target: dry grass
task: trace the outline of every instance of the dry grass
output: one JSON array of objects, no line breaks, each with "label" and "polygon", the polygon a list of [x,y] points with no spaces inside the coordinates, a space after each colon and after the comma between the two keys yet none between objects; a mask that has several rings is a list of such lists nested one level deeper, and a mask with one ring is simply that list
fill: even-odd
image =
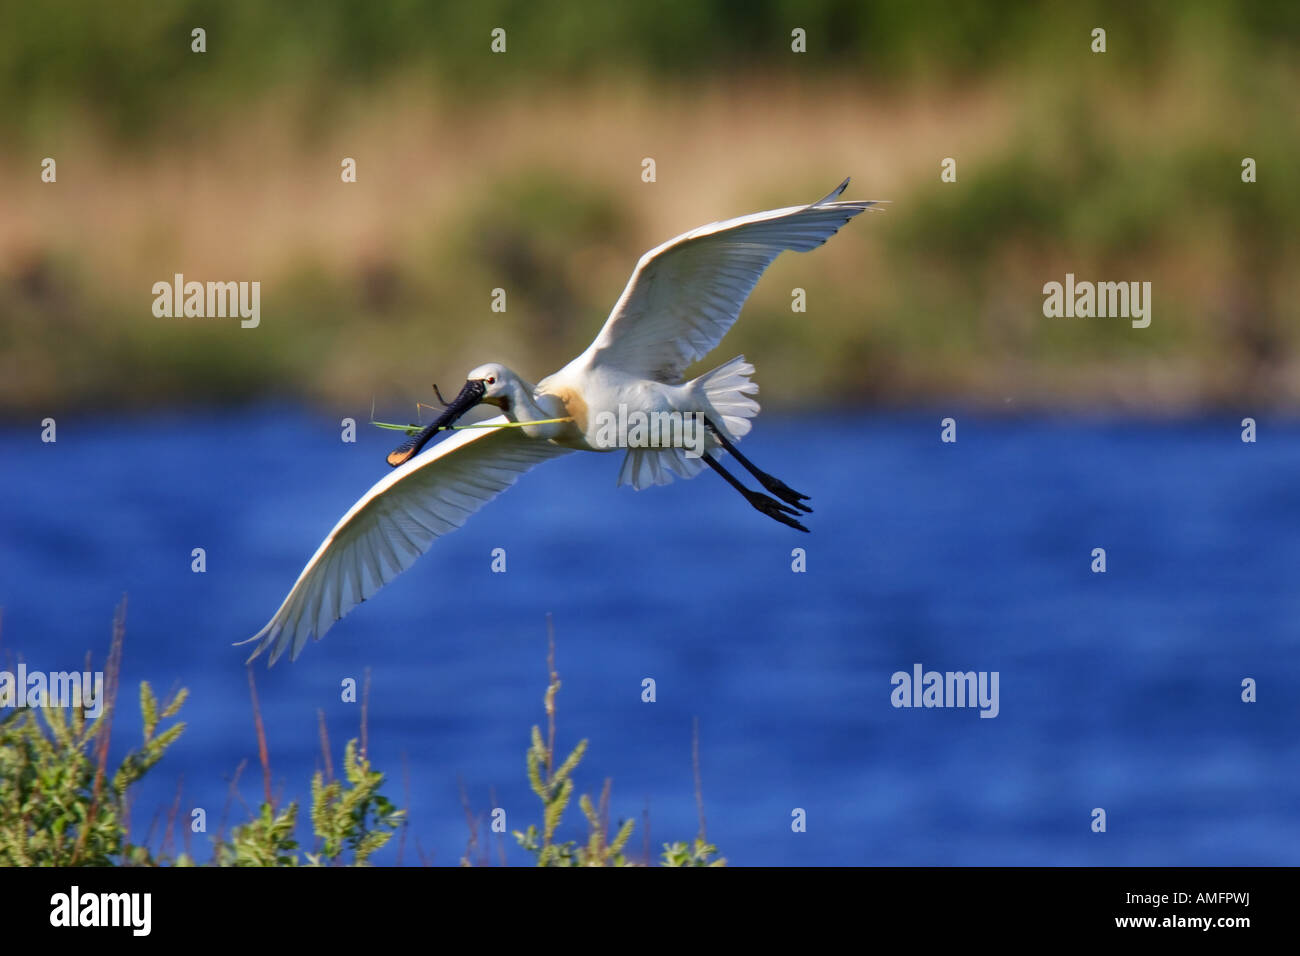
[{"label": "dry grass", "polygon": [[[1258,249],[1241,248],[1251,220],[1221,195],[1196,208],[1184,166],[1202,155],[1210,165],[1254,145],[1269,176],[1277,176],[1281,148],[1300,141],[1294,123],[1278,125],[1268,95],[1244,105],[1211,69],[1176,61],[1144,85],[1102,74],[1074,76],[1070,85],[1032,85],[1013,72],[966,85],[877,90],[859,81],[745,76],[713,83],[515,88],[475,102],[453,101],[412,80],[329,104],[329,126],[307,130],[298,119],[311,110],[289,90],[273,93],[197,133],[130,152],[93,133],[90,118],[72,116],[41,150],[60,161],[57,186],[39,183],[35,154],[0,156],[8,188],[0,197],[0,309],[18,317],[0,336],[0,410],[48,410],[63,403],[147,404],[170,400],[239,401],[278,391],[364,413],[376,394],[382,411],[411,408],[432,382],[491,357],[538,377],[586,345],[643,250],[701,222],[812,199],[851,173],[851,195],[894,202],[810,257],[783,257],[771,270],[721,356],[750,351],[764,380],[790,383],[767,400],[825,399],[838,379],[861,401],[911,402],[960,397],[986,402],[1188,405],[1219,400],[1266,374],[1271,395],[1300,397],[1294,330],[1239,333],[1241,322],[1275,325],[1300,290],[1286,265],[1296,241],[1261,223]],[[1153,279],[1164,339],[1114,335],[1103,329],[1043,325],[1038,287],[1068,271]],[[197,279],[260,280],[264,326],[256,332],[152,317],[151,285],[178,272]],[[1058,192],[1064,226],[1028,228],[994,201],[978,220],[977,246],[954,243],[954,216],[980,204],[988,175],[1017,162]],[[1109,189],[1071,179],[1071,166],[1091,142],[1107,150]],[[1265,374],[1237,351],[1252,334],[1273,352]],[[794,285],[810,289],[810,312],[791,325],[788,294]],[[499,285],[512,297],[506,316],[489,312],[489,290]],[[959,186],[939,184],[939,160],[958,158]],[[359,183],[338,181],[343,156],[358,159]],[[641,182],[641,159],[656,159],[658,182]],[[1300,76],[1271,76],[1264,89],[1285,89]]]},{"label": "dry grass", "polygon": [[[382,95],[383,111],[348,105],[321,142],[308,142],[284,118],[292,113],[289,95],[269,98],[221,123],[202,139],[163,144],[140,156],[123,155],[101,139],[86,137],[72,120],[66,140],[48,151],[60,161],[57,187],[33,182],[31,156],[0,156],[0,174],[15,187],[0,194],[0,259],[12,266],[54,248],[87,264],[87,278],[106,293],[135,296],[159,277],[163,260],[190,275],[275,277],[307,259],[342,274],[367,261],[401,257],[398,251],[423,241],[431,226],[456,215],[472,190],[483,194],[530,171],[558,171],[626,199],[638,215],[631,245],[640,248],[698,224],[702,217],[728,217],[765,202],[795,203],[853,173],[855,195],[901,199],[920,177],[932,180],[939,157],[957,152],[973,160],[996,147],[1012,121],[1007,102],[992,90],[953,97],[942,91],[903,102],[862,89],[801,88],[753,78],[698,91],[670,87],[521,91],[499,101],[460,107],[405,84]],[[345,188],[339,179],[339,161],[346,155],[359,160],[359,183]],[[658,182],[650,187],[639,180],[644,156],[658,161]]]}]

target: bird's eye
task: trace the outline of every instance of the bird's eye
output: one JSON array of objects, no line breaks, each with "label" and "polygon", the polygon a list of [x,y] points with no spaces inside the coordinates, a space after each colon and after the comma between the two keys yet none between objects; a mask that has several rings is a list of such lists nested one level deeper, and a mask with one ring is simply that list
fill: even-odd
[{"label": "bird's eye", "polygon": [[496,378],[491,376],[486,379],[486,383],[489,385],[495,384]]}]

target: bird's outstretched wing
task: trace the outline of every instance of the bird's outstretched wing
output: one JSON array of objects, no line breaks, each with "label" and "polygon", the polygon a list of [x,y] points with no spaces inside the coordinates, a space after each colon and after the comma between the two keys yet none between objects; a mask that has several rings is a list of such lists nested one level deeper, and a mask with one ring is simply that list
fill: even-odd
[{"label": "bird's outstretched wing", "polygon": [[584,354],[591,367],[605,366],[671,383],[679,382],[688,366],[714,349],[736,320],[743,305],[764,270],[783,250],[808,251],[820,246],[852,218],[878,203],[874,201],[835,201],[848,185],[848,179],[823,199],[809,205],[767,211],[702,226],[666,242],[642,256],[632,276],[598,336]]},{"label": "bird's outstretched wing", "polygon": [[[459,528],[470,516],[534,466],[569,451],[547,441],[528,438],[516,427],[466,429],[432,446],[376,483],[340,520],[305,567],[283,604],[263,629],[243,643],[258,642],[249,662],[269,648],[271,665],[288,649],[295,660],[311,636],[319,640],[334,623],[411,565],[439,537]],[[485,421],[487,425],[507,422],[503,415]]]}]

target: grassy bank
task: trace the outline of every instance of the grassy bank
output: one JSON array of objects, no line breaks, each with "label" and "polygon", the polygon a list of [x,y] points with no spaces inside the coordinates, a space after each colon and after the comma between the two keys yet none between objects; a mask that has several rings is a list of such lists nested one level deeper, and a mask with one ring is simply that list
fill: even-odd
[{"label": "grassy bank", "polygon": [[[810,200],[852,173],[852,196],[892,200],[887,212],[858,219],[823,250],[777,261],[716,358],[744,352],[757,364],[766,404],[969,402],[992,408],[1095,405],[1156,411],[1291,405],[1300,397],[1300,323],[1297,316],[1300,198],[1288,171],[1300,149],[1294,27],[1282,14],[1189,5],[1174,19],[1105,10],[1110,51],[1088,50],[1089,9],[1061,21],[1021,13],[1004,20],[938,21],[927,33],[919,13],[865,23],[829,4],[809,24],[839,39],[799,61],[767,35],[794,15],[777,3],[737,34],[671,5],[665,22],[687,25],[677,54],[665,54],[658,27],[636,34],[618,17],[564,32],[570,46],[542,43],[557,24],[507,4],[490,10],[519,25],[504,60],[460,51],[439,60],[394,38],[401,22],[378,21],[353,37],[296,45],[275,31],[255,42],[289,58],[234,76],[228,54],[166,58],[149,46],[183,26],[175,13],[152,13],[108,46],[115,106],[70,64],[8,117],[13,136],[0,161],[0,416],[13,417],[181,402],[228,403],[289,396],[351,413],[407,414],[432,381],[454,380],[480,361],[499,360],[536,379],[581,350],[595,333],[642,251],[704,221]],[[1152,282],[1153,324],[1138,331],[1122,320],[1044,318],[1042,286],[1069,273],[1081,279]],[[260,281],[261,325],[254,330],[230,320],[154,318],[152,285],[180,273],[191,279]],[[251,43],[252,6],[236,3],[211,15]],[[58,183],[39,181],[42,157],[58,159]],[[340,182],[341,158],[357,159],[358,182]],[[807,289],[807,313],[790,312],[793,288]],[[1258,183],[1241,182],[1241,160],[1257,160]],[[483,24],[426,24],[432,37]],[[957,182],[939,181],[944,157],[957,159]],[[597,41],[621,36],[625,63]],[[640,180],[645,156],[656,159],[657,182]],[[507,311],[491,311],[495,288],[506,290]],[[604,50],[577,65],[569,48]],[[957,41],[985,37],[983,57]],[[137,66],[117,59],[143,43]]]}]

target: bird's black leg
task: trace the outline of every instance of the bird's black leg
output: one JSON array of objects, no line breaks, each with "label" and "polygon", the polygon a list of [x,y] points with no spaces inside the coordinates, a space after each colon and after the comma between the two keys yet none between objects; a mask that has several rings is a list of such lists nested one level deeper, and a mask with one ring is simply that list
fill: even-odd
[{"label": "bird's black leg", "polygon": [[729,453],[760,482],[763,487],[783,501],[800,509],[804,512],[810,513],[814,510],[803,504],[803,500],[809,500],[809,496],[796,492],[781,481],[759,469],[735,448],[734,444],[710,421],[706,417],[705,422],[706,427]]},{"label": "bird's black leg", "polygon": [[767,495],[748,489],[722,466],[707,452],[700,457],[715,471],[746,498],[753,507],[771,518],[798,530],[805,532],[810,531],[789,515],[800,515],[800,513]]}]

